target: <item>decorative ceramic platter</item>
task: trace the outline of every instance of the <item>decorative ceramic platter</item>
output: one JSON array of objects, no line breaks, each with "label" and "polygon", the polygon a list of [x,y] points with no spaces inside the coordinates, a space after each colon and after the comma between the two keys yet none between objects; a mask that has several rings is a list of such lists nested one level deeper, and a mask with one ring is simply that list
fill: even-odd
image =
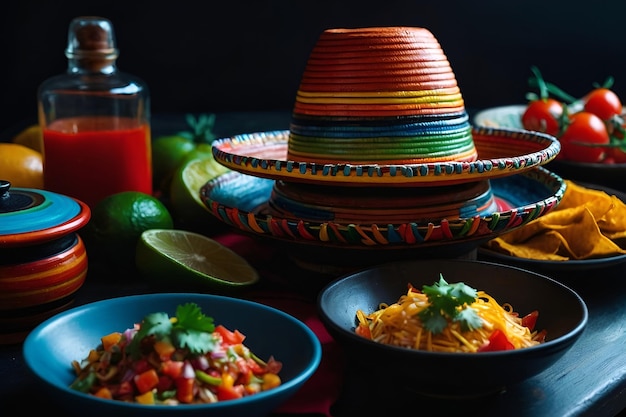
[{"label": "decorative ceramic platter", "polygon": [[[623,180],[626,175],[626,163],[609,164],[599,163],[581,163],[557,159],[550,162],[549,169],[566,178],[603,185],[621,190],[625,190],[626,186]],[[498,128],[522,129],[521,118],[526,106],[522,104],[518,105],[511,105],[491,108],[483,110],[475,114],[473,118],[473,124],[478,127],[500,129]]]},{"label": "decorative ceramic platter", "polygon": [[442,219],[438,221],[373,224],[344,223],[333,221],[313,221],[294,218],[283,218],[268,214],[268,204],[274,184],[273,180],[232,171],[221,175],[207,182],[200,190],[201,198],[210,212],[225,223],[246,233],[272,238],[284,241],[326,246],[353,248],[398,248],[421,247],[477,240],[486,240],[518,227],[552,210],[560,201],[565,190],[565,183],[560,177],[541,167],[537,167],[516,175],[491,179],[491,187],[498,206],[497,210],[487,215],[477,215],[467,218]]},{"label": "decorative ceramic platter", "polygon": [[287,160],[289,131],[277,131],[243,134],[217,140],[213,142],[213,154],[215,159],[232,170],[255,176],[294,182],[323,183],[346,186],[374,186],[378,185],[409,186],[435,186],[455,184],[502,177],[522,173],[547,163],[554,159],[560,150],[560,145],[555,138],[540,133],[502,129],[480,128],[473,130],[473,137],[479,159],[473,162],[450,162],[397,165],[320,164],[311,162]]}]

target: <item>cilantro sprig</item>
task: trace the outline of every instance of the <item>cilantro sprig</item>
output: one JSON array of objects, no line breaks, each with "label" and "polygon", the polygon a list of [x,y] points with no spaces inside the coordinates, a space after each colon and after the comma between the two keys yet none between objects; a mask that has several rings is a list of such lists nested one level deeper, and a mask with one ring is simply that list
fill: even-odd
[{"label": "cilantro sprig", "polygon": [[477,291],[461,282],[450,284],[444,279],[441,273],[439,280],[431,286],[423,285],[422,292],[427,295],[430,305],[419,313],[419,317],[426,329],[435,334],[441,333],[448,326],[448,320],[460,323],[461,329],[465,331],[472,330],[482,327],[482,321],[475,310],[469,307],[477,298]]},{"label": "cilantro sprig", "polygon": [[129,345],[129,352],[133,358],[141,357],[141,342],[145,337],[153,336],[158,340],[168,340],[178,348],[187,348],[191,354],[203,354],[212,350],[216,342],[212,335],[215,328],[213,318],[203,314],[199,306],[193,302],[177,306],[176,316],[171,318],[164,312],[151,313],[144,317],[137,332]]}]

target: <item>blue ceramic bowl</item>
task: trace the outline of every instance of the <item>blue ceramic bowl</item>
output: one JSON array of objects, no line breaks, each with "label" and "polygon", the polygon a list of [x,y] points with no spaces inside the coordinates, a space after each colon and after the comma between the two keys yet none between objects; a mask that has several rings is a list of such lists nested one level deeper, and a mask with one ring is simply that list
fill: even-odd
[{"label": "blue ceramic bowl", "polygon": [[[397,389],[439,398],[475,398],[496,394],[545,370],[554,364],[571,348],[582,333],[588,321],[588,310],[582,298],[568,287],[548,277],[521,269],[493,263],[465,260],[429,260],[395,262],[360,271],[338,279],[328,284],[319,294],[318,305],[321,319],[331,335],[344,347],[348,361],[356,368],[365,365],[371,381],[392,381]],[[472,353],[443,353],[422,351],[382,344],[363,338],[355,333],[357,309],[367,312],[378,310],[380,302],[393,303],[406,292],[408,283],[419,289],[438,280],[440,272],[448,282],[463,282],[476,289],[486,291],[501,303],[508,302],[522,315],[538,310],[540,314],[535,328],[547,331],[546,341],[539,345],[522,349],[494,352]]]},{"label": "blue ceramic bowl", "polygon": [[[287,400],[313,375],[321,360],[321,344],[315,335],[306,325],[289,315],[276,309],[254,302],[221,296],[186,293],[129,296],[101,301],[78,307],[52,317],[39,325],[25,339],[23,349],[25,362],[58,407],[73,415],[114,416],[131,415],[135,417],[148,416],[194,416],[213,417],[243,416],[254,417],[267,415]],[[234,329],[239,329],[246,337],[246,345],[260,357],[266,358],[272,355],[284,364],[280,374],[283,383],[274,389],[239,399],[203,405],[180,405],[176,406],[131,404],[119,401],[102,399],[73,390],[68,387],[74,378],[71,361],[84,359],[90,350],[98,345],[101,337],[114,331],[122,331],[139,321],[147,314],[161,311],[173,316],[177,306],[188,302],[196,303],[206,315],[213,317],[215,323]],[[268,329],[281,329],[272,333],[268,338]]]}]

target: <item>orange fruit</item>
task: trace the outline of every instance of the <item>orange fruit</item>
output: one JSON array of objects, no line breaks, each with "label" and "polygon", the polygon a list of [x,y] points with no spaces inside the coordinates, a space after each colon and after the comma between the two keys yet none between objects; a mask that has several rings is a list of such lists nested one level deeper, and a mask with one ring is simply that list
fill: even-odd
[{"label": "orange fruit", "polygon": [[41,189],[43,188],[43,158],[41,153],[26,146],[15,143],[0,143],[0,179],[5,180],[10,182],[12,187],[19,187]]},{"label": "orange fruit", "polygon": [[14,143],[20,144],[35,150],[39,152],[43,152],[43,135],[41,127],[37,124],[34,124],[27,127],[20,131],[12,140],[13,144]]}]

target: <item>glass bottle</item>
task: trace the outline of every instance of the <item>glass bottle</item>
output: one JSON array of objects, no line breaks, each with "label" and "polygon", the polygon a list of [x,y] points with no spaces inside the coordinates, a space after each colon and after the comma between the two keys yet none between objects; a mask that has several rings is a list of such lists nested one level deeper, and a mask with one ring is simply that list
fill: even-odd
[{"label": "glass bottle", "polygon": [[87,16],[74,18],[69,26],[67,47],[65,54],[68,60],[67,72],[44,81],[38,88],[38,119],[43,132],[43,143],[44,189],[76,198],[86,203],[92,208],[105,196],[124,191],[138,191],[152,194],[152,182],[149,90],[142,80],[134,76],[118,71],[116,64],[118,53],[113,27],[109,19],[98,17]]}]

